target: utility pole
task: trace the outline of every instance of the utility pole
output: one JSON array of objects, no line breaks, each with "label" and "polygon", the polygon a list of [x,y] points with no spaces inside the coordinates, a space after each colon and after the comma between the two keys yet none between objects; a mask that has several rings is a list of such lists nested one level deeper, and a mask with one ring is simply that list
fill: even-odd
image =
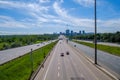
[{"label": "utility pole", "polygon": [[31,67],[31,74],[33,71],[33,60],[32,51],[34,50],[31,49],[30,55]]},{"label": "utility pole", "polygon": [[95,22],[95,30],[94,39],[95,51],[95,64],[97,64],[97,34],[96,36],[97,32],[97,20],[96,11],[97,13],[96,8],[96,0],[94,0],[94,16],[95,20],[94,18]]},{"label": "utility pole", "polygon": [[46,52],[43,52],[44,56],[43,54],[44,60],[46,56],[45,53]]}]

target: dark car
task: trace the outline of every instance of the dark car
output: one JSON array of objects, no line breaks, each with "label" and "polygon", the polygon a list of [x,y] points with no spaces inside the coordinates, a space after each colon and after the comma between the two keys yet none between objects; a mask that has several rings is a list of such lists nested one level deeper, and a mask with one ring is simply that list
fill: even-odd
[{"label": "dark car", "polygon": [[62,58],[64,55],[64,53],[61,53]]},{"label": "dark car", "polygon": [[40,44],[36,45],[39,46],[39,45]]},{"label": "dark car", "polygon": [[73,46],[76,47],[76,45]]},{"label": "dark car", "polygon": [[67,50],[66,54],[69,55],[69,52]]}]

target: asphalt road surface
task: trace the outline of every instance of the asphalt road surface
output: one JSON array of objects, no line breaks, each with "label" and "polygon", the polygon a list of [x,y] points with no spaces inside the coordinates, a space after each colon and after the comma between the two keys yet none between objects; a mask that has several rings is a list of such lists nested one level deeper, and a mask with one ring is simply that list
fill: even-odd
[{"label": "asphalt road surface", "polygon": [[[115,43],[103,42],[97,42],[97,44],[101,44],[111,46],[120,47],[120,44]],[[77,40],[80,41],[86,42],[93,43],[93,41],[81,40]]]},{"label": "asphalt road surface", "polygon": [[[103,51],[97,50],[97,56],[98,60],[97,58],[98,64],[99,64],[113,74],[120,79],[120,57],[112,55],[108,53]],[[73,42],[69,41],[69,44],[73,46],[76,45],[76,48],[83,52],[83,53],[94,61],[94,53],[95,53],[94,49],[87,46],[83,45]]]},{"label": "asphalt road surface", "polygon": [[10,49],[6,50],[4,50],[0,51],[0,64],[6,63],[7,62],[20,56],[24,55],[29,52],[30,52],[32,48],[34,50],[46,45],[50,43],[56,41],[54,40],[52,41],[50,41],[36,44],[26,46],[15,48]]},{"label": "asphalt road surface", "polygon": [[[111,78],[100,70],[94,65],[87,60],[82,54],[78,52],[66,43],[66,41],[60,40],[57,44],[56,46],[50,55],[47,59],[44,65],[44,68],[40,69],[40,70],[36,76],[34,80],[112,80]],[[69,55],[66,54],[67,50],[69,53]],[[61,55],[63,52],[64,56],[61,56]]]}]

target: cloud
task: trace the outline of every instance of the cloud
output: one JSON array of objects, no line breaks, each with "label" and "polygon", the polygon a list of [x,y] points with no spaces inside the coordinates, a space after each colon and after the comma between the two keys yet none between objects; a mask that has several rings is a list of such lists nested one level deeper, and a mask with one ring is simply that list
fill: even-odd
[{"label": "cloud", "polygon": [[0,27],[4,27],[15,28],[17,27],[22,28],[27,28],[27,26],[23,23],[19,21],[17,21],[10,17],[6,16],[0,16]]},{"label": "cloud", "polygon": [[[84,18],[80,18],[73,16],[71,16],[71,12],[70,14],[68,8],[64,8],[62,5],[62,2],[63,4],[64,0],[58,0],[53,3],[51,7],[50,5],[52,4],[46,5],[42,5],[41,3],[47,3],[51,0],[37,0],[35,1],[40,1],[40,4],[38,3],[33,2],[26,3],[28,2],[11,1],[0,1],[0,8],[9,9],[12,11],[12,10],[16,10],[22,13],[19,14],[24,14],[28,16],[22,19],[19,19],[19,20],[14,17],[10,16],[0,15],[0,27],[18,28],[24,28],[28,29],[42,28],[54,30],[53,28],[55,28],[59,27],[59,31],[61,29],[67,29],[63,27],[67,27],[80,29],[83,28],[91,29],[92,27],[94,30],[94,19]],[[98,20],[98,27],[102,29],[103,27],[108,28],[113,28],[114,26],[119,27],[120,23],[120,19],[112,19],[110,20]],[[75,1],[81,5],[86,7],[91,6],[92,6],[93,2],[93,0],[73,0]],[[51,29],[51,26],[54,26],[52,27]]]},{"label": "cloud", "polygon": [[34,3],[27,3],[23,2],[11,1],[0,1],[0,7],[3,8],[9,8],[7,9],[13,8],[25,10],[29,11],[38,12],[43,11],[47,11],[49,7],[47,6],[41,6],[40,4]]},{"label": "cloud", "polygon": [[95,5],[94,4],[94,0],[74,0],[74,2],[75,2],[81,5],[81,6],[88,7]]},{"label": "cloud", "polygon": [[64,17],[68,17],[67,10],[61,8],[59,3],[57,2],[56,1],[53,5],[53,7],[56,13],[60,16]]},{"label": "cloud", "polygon": [[[90,27],[93,26],[93,20],[92,19],[82,19],[82,18],[76,18],[76,17],[74,17],[68,14],[68,13],[66,9],[60,7],[60,3],[56,2],[53,4],[53,7],[58,16],[59,15],[59,16],[63,21],[66,21],[67,23],[65,23],[71,25],[73,27],[73,26],[79,26],[79,27],[82,26],[82,27],[89,27],[90,26]],[[90,25],[92,25],[90,26]]]},{"label": "cloud", "polygon": [[[63,8],[59,5],[62,3],[56,2],[53,4],[53,7],[55,11],[62,21],[65,21],[65,23],[61,22],[61,23],[66,24],[67,27],[67,25],[72,28],[72,27],[76,28],[74,27],[84,28],[85,29],[86,28],[90,30],[91,30],[91,27],[94,31],[94,19],[84,18],[77,18],[72,16],[68,13],[66,9]],[[106,20],[98,20],[100,19],[97,20],[98,28],[99,29],[102,31],[100,32],[104,31],[103,28],[114,30],[112,29],[115,28],[120,29],[120,18],[116,19],[112,19]]]},{"label": "cloud", "polygon": [[[47,6],[41,6],[40,4],[34,3],[17,2],[4,1],[0,1],[0,5],[1,3],[2,7],[9,8],[7,7],[12,8],[14,8],[19,9],[23,11],[24,10],[28,12],[23,14],[27,14],[31,16],[32,18],[29,24],[29,25],[32,24],[31,26],[38,26],[47,25],[47,22],[49,27],[49,24],[55,24],[64,25],[69,24],[71,27],[76,26],[88,27],[91,26],[89,27],[93,26],[93,20],[87,19],[82,19],[76,18],[72,16],[70,16],[65,8],[62,8],[61,5],[63,2],[63,0],[57,0],[59,1],[55,1],[53,4],[53,8],[55,12],[58,16],[55,16],[48,13],[47,11],[49,11],[49,7]],[[43,2],[47,2],[50,0],[39,0],[39,1]],[[14,25],[15,23],[15,19],[14,21],[12,20],[11,22],[14,22]],[[25,21],[25,23],[24,23],[25,25],[27,21]],[[22,24],[21,27],[23,24],[23,23],[19,22]],[[19,21],[16,21],[17,24],[18,22]],[[19,25],[18,28],[20,25],[19,23]],[[85,23],[87,24],[84,24]]]},{"label": "cloud", "polygon": [[24,32],[16,32],[4,31],[0,31],[0,35],[16,35],[27,34]]},{"label": "cloud", "polygon": [[120,19],[112,19],[110,20],[98,20],[98,25],[101,27],[106,27],[108,28],[113,27],[111,28],[116,27],[120,27]]},{"label": "cloud", "polygon": [[46,3],[50,2],[50,0],[39,0],[40,3]]},{"label": "cloud", "polygon": [[[0,3],[1,7],[0,5],[1,8],[10,9],[16,9],[22,13],[23,14],[27,15],[28,17],[27,19],[25,18],[21,20],[17,21],[11,17],[10,16],[6,16],[7,20],[5,23],[5,17],[4,15],[4,18],[2,18],[3,21],[2,22],[4,21],[4,23],[2,23],[1,22],[1,26],[5,26],[6,27],[10,25],[12,27],[20,27],[20,26],[24,28],[26,27],[30,28],[28,27],[37,27],[38,25],[38,27],[43,23],[51,21],[49,20],[56,17],[52,16],[54,15],[47,14],[47,13],[49,6],[43,6],[39,4],[35,3],[27,3],[23,2],[9,1],[0,1]],[[20,22],[23,21],[25,22]]]}]

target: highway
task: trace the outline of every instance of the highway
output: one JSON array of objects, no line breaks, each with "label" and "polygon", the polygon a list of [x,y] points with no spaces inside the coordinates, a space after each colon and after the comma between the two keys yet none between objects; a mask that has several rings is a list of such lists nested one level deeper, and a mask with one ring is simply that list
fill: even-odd
[{"label": "highway", "polygon": [[[61,40],[57,43],[57,44],[53,51],[52,51],[50,55],[47,59],[44,65],[44,68],[40,69],[40,70],[34,79],[35,80],[114,80],[112,79],[107,75],[100,70],[94,65],[85,58],[82,53],[81,53],[77,51],[69,45],[67,45],[69,44],[65,42],[67,41]],[[69,52],[69,55],[66,54],[66,52]],[[64,56],[61,56],[62,53],[64,53]]]},{"label": "highway", "polygon": [[53,41],[49,41],[41,43],[31,45],[20,47],[10,49],[6,50],[4,50],[0,51],[0,64],[2,64],[14,59],[20,56],[24,55],[29,52],[30,52],[32,48],[34,50],[46,45],[50,43],[55,41],[54,39]]},{"label": "highway", "polygon": [[[106,69],[120,79],[120,57],[112,55],[106,52],[99,50],[97,50],[97,57],[98,59],[97,60],[99,65],[100,65]],[[88,57],[94,61],[94,53],[95,53],[93,48],[80,44],[70,41],[69,40],[69,44],[72,46],[76,45],[76,49],[77,49],[82,52]]]},{"label": "highway", "polygon": [[[105,45],[110,46],[120,47],[120,44],[115,43],[103,42],[97,42],[97,44],[101,44]],[[79,41],[91,43],[93,43],[93,41],[81,40],[76,40]]]}]

